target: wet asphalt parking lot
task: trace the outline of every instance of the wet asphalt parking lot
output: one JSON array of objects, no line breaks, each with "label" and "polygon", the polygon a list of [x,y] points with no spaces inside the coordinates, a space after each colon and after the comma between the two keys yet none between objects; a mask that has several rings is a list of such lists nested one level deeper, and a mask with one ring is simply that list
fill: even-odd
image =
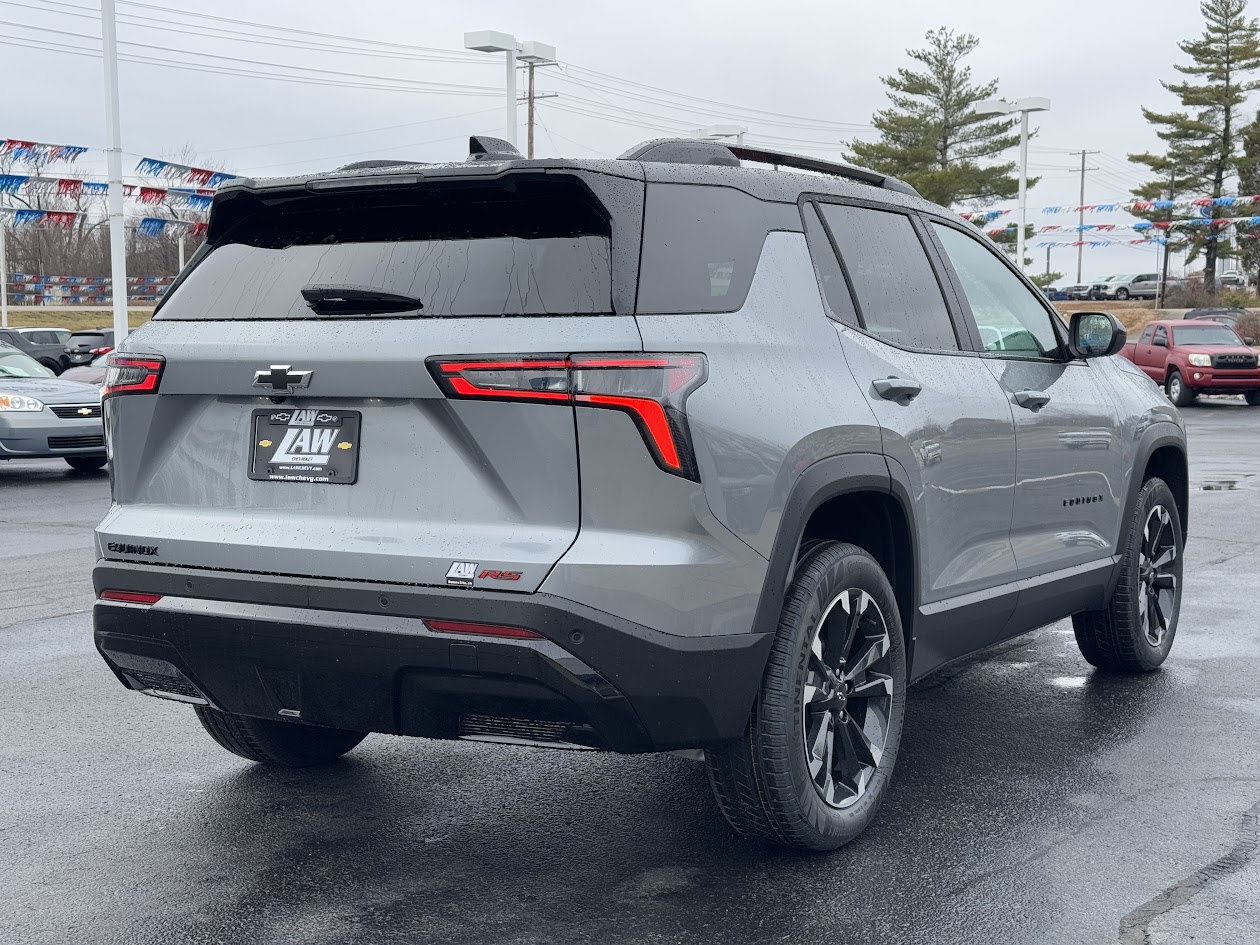
[{"label": "wet asphalt parking lot", "polygon": [[718,942],[1215,943],[1260,943],[1260,412],[1237,399],[1216,399],[1185,411],[1192,441],[1192,508],[1181,621],[1172,656],[1162,671],[1137,679],[1097,675],[1079,655],[1068,623],[1057,624],[941,671],[911,689],[897,774],[880,819],[859,841],[830,857],[793,857],[746,844],[732,835],[711,801],[702,765],[669,756],[622,757],[372,736],[343,761],[322,770],[276,771],[253,766],[215,747],[185,706],[128,693],[109,674],[91,645],[91,530],[108,506],[108,476],[72,473],[60,460],[0,465],[0,943],[68,943],[435,943]]}]

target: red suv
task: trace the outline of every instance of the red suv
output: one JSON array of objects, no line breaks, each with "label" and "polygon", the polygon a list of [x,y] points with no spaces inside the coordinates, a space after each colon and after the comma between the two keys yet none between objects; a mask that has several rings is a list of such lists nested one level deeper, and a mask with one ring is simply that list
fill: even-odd
[{"label": "red suv", "polygon": [[1199,393],[1243,394],[1249,405],[1260,406],[1260,367],[1256,351],[1246,345],[1234,329],[1228,325],[1203,321],[1155,321],[1148,324],[1137,341],[1127,343],[1121,353],[1164,387],[1169,398],[1176,406],[1187,406]]}]

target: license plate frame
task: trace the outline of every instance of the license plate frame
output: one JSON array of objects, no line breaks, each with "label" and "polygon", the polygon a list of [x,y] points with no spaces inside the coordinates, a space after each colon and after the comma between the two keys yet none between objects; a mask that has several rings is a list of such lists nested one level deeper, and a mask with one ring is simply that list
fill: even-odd
[{"label": "license plate frame", "polygon": [[314,484],[354,484],[357,480],[362,416],[360,411],[323,407],[274,407],[254,409],[250,423],[251,440],[248,475],[254,481],[291,482]]}]

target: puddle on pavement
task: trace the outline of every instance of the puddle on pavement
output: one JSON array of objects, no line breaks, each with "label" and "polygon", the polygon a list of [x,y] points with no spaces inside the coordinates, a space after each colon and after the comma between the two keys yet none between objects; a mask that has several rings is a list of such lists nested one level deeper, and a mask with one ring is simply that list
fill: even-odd
[{"label": "puddle on pavement", "polygon": [[1198,486],[1201,491],[1233,491],[1237,489],[1239,484],[1237,480],[1229,479],[1223,480],[1216,480],[1204,482]]}]

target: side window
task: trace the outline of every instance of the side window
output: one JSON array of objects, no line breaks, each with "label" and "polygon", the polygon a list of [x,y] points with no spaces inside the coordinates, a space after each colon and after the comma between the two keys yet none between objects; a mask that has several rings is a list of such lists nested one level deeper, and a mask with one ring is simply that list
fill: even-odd
[{"label": "side window", "polygon": [[853,299],[833,247],[814,204],[805,204],[803,212],[807,241],[814,263],[821,291],[832,316],[842,323],[855,328],[860,327]]},{"label": "side window", "polygon": [[733,312],[743,307],[768,233],[776,230],[801,231],[797,205],[763,201],[730,187],[663,183],[649,183],[647,190],[637,309],[639,314]]},{"label": "side window", "polygon": [[906,347],[954,351],[959,347],[947,306],[925,251],[909,217],[900,213],[834,204],[822,204],[822,213],[841,258],[856,300],[862,326],[867,332],[893,344]]},{"label": "side window", "polygon": [[996,255],[979,240],[943,224],[933,223],[933,227],[957,273],[980,333],[984,351],[1019,357],[1044,358],[1058,357],[1061,349],[1059,339],[1051,323],[1051,316],[1038,299]]},{"label": "side window", "polygon": [[1144,331],[1139,341],[1144,344],[1150,344],[1154,331],[1154,326],[1148,325]]}]

